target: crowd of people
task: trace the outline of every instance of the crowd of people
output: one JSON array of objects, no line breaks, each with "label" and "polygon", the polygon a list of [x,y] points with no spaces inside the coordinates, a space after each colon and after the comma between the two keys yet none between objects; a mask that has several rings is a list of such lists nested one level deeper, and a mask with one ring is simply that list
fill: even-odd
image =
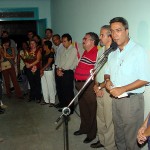
[{"label": "crowd of people", "polygon": [[[102,147],[107,150],[137,150],[148,140],[149,144],[150,129],[149,128],[150,123],[149,114],[144,123],[144,99],[143,95],[146,85],[148,85],[150,81],[150,69],[148,66],[148,56],[143,47],[133,41],[129,36],[129,26],[127,20],[121,17],[117,17],[110,20],[110,25],[105,25],[100,28],[100,36],[93,32],[86,33],[82,41],[82,46],[72,40],[71,34],[66,33],[61,36],[58,34],[53,34],[52,29],[45,29],[45,37],[43,38],[31,31],[27,32],[28,40],[22,42],[21,48],[17,51],[16,45],[12,39],[10,39],[7,31],[2,31],[0,52],[1,66],[1,72],[5,84],[6,94],[10,99],[12,95],[11,90],[12,83],[17,97],[18,99],[23,99],[25,95],[29,95],[28,102],[35,101],[43,105],[49,104],[49,107],[54,107],[59,108],[58,111],[62,111],[62,108],[68,106],[68,105],[74,97],[74,89],[80,92],[80,90],[91,75],[91,71],[98,67],[99,65],[102,54],[111,47],[114,42],[117,44],[116,50],[110,53],[108,57],[108,60],[94,76],[94,79],[89,82],[89,83],[78,97],[81,123],[79,129],[73,133],[76,137],[85,133],[86,137],[83,142],[85,143],[89,143],[95,139],[98,134],[98,142],[90,144],[91,148],[100,148]],[[17,81],[19,76],[22,80],[23,88],[22,91]],[[4,109],[2,107],[2,96],[0,95],[1,107],[0,108],[0,113],[4,113]],[[74,103],[70,106],[71,114],[73,114],[75,108]],[[57,94],[59,103],[54,102]],[[98,47],[99,41],[101,48]],[[0,94],[2,93],[1,87],[0,89]]]}]

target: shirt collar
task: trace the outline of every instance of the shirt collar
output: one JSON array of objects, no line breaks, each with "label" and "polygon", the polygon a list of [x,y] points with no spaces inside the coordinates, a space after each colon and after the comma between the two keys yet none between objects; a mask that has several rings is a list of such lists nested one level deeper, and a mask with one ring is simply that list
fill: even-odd
[{"label": "shirt collar", "polygon": [[68,48],[64,48],[67,50],[72,48],[72,43]]},{"label": "shirt collar", "polygon": [[85,53],[91,53],[96,50],[98,50],[97,47],[98,46],[94,46],[91,50],[87,51],[85,49]]},{"label": "shirt collar", "polygon": [[135,44],[133,40],[131,39],[130,38],[128,42],[124,47],[122,51],[121,52],[119,48],[117,49],[117,53],[122,53],[123,54],[127,52],[129,50],[131,50],[129,49],[135,45]]}]

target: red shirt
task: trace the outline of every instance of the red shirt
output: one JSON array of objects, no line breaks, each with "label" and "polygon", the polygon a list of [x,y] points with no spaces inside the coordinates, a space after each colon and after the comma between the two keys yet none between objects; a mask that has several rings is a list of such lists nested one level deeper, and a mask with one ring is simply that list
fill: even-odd
[{"label": "red shirt", "polygon": [[[31,64],[35,61],[36,61],[39,50],[38,48],[34,53],[31,53],[31,50],[28,51],[29,54],[27,55],[29,55],[27,59],[25,59],[25,63],[26,62],[30,64]],[[40,62],[39,62],[35,65],[33,65],[40,69]],[[32,69],[32,68],[33,67],[29,68]]]},{"label": "red shirt", "polygon": [[90,75],[90,70],[93,69],[96,62],[97,53],[98,51],[97,46],[93,47],[90,51],[84,51],[84,52],[75,70],[74,76],[76,80],[87,80],[87,79]]}]

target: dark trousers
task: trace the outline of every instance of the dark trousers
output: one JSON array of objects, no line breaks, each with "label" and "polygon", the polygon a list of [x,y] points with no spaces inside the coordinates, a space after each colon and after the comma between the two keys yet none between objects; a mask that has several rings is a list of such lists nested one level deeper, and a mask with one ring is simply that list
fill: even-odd
[{"label": "dark trousers", "polygon": [[[62,73],[64,73],[62,77],[58,77],[59,84],[57,84],[57,87],[56,85],[58,91],[57,92],[60,103],[62,107],[64,107],[68,106],[68,105],[74,97],[74,72],[71,70],[67,70]],[[72,104],[70,108],[72,113],[74,110],[74,104]]]},{"label": "dark trousers", "polygon": [[[92,80],[92,82],[88,84],[79,97],[79,103],[80,113],[81,121],[80,128],[79,130],[83,133],[87,134],[87,137],[90,139],[94,139],[96,137],[97,129],[96,115],[97,107],[96,97],[94,92],[93,89],[94,83]],[[84,82],[76,82],[76,89],[79,91],[82,87],[84,84]]]},{"label": "dark trousers", "polygon": [[6,91],[7,96],[10,96],[11,95],[10,86],[10,78],[12,82],[15,89],[15,94],[16,92],[17,97],[21,97],[22,95],[22,94],[19,84],[18,85],[16,74],[15,69],[13,66],[9,69],[3,70],[2,72],[4,79],[5,83]]},{"label": "dark trousers", "polygon": [[37,100],[41,100],[42,97],[41,92],[41,84],[40,71],[38,68],[35,73],[33,73],[30,71],[32,70],[27,68],[26,70],[26,74],[30,85],[30,91],[29,98],[35,100],[36,99]]}]

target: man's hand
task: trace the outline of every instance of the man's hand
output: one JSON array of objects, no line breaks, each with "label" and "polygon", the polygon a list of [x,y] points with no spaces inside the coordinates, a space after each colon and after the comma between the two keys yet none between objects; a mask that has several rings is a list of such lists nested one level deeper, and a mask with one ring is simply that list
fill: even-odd
[{"label": "man's hand", "polygon": [[146,128],[145,127],[141,127],[138,131],[137,138],[139,144],[141,144],[145,143],[146,139],[147,140],[146,136],[143,135]]},{"label": "man's hand", "polygon": [[44,74],[44,70],[42,68],[40,71],[40,76],[41,78]]},{"label": "man's hand", "polygon": [[125,88],[121,87],[115,87],[114,89],[113,87],[110,91],[110,94],[114,96],[114,97],[118,97],[119,96],[125,92],[126,92]]},{"label": "man's hand", "polygon": [[57,69],[57,74],[59,77],[63,76],[64,73],[63,73],[61,69]]},{"label": "man's hand", "polygon": [[92,79],[93,81],[96,75],[95,73],[94,75],[95,70],[93,69],[90,70],[90,74],[92,77]]},{"label": "man's hand", "polygon": [[113,85],[113,83],[109,80],[104,81],[107,83],[105,83],[106,89],[110,91],[112,89]]},{"label": "man's hand", "polygon": [[104,92],[101,88],[101,90],[99,90],[96,92],[96,96],[99,97],[103,97],[104,96]]},{"label": "man's hand", "polygon": [[96,93],[98,89],[98,85],[96,83],[93,88],[94,92]]},{"label": "man's hand", "polygon": [[26,68],[30,68],[32,66],[28,63],[25,63],[26,67]]},{"label": "man's hand", "polygon": [[104,91],[103,90],[98,88],[99,87],[96,83],[93,88],[94,91],[97,97],[103,97],[104,93]]}]

